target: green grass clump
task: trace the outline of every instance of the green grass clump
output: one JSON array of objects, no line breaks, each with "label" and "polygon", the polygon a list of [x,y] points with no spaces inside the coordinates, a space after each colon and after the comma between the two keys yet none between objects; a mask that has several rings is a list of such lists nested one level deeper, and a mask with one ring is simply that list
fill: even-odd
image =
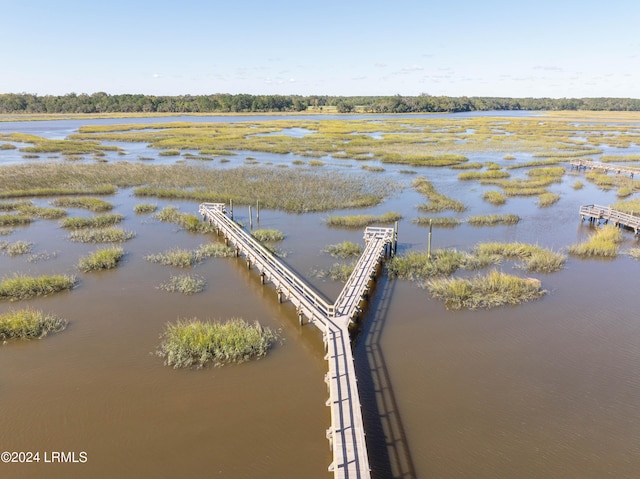
[{"label": "green grass clump", "polygon": [[575,190],[579,190],[583,188],[584,186],[584,184],[580,181],[578,180],[574,182],[573,187]]},{"label": "green grass clump", "polygon": [[56,208],[40,207],[33,205],[28,205],[18,209],[19,213],[35,218],[46,219],[57,219],[65,217],[67,214],[66,210],[60,208]]},{"label": "green grass clump", "polygon": [[460,252],[455,249],[437,249],[432,252],[431,259],[426,251],[411,251],[403,255],[394,256],[391,260],[386,262],[389,275],[400,279],[418,281],[435,276],[447,276],[462,268],[467,269],[476,269],[487,266],[492,263],[492,258],[487,256],[483,257],[471,255],[465,252]]},{"label": "green grass clump", "polygon": [[252,325],[241,319],[234,318],[224,323],[204,322],[194,318],[190,320],[180,320],[175,324],[168,324],[161,337],[162,341],[157,354],[164,358],[165,364],[175,368],[188,367],[201,368],[209,363],[219,366],[229,363],[239,363],[265,356],[277,338],[277,334],[267,327],[263,327],[257,322]]},{"label": "green grass clump", "polygon": [[548,207],[558,202],[560,198],[559,194],[549,192],[545,192],[538,196],[538,205],[541,207]]},{"label": "green grass clump", "polygon": [[280,231],[273,229],[257,229],[259,230],[254,230],[251,234],[257,241],[262,242],[275,242],[284,240],[284,234]]},{"label": "green grass clump", "polygon": [[452,210],[458,212],[464,211],[467,208],[461,203],[437,192],[431,183],[427,178],[420,176],[412,182],[413,187],[420,193],[427,197],[429,203],[420,205],[418,207],[421,211],[433,213],[448,210]]},{"label": "green grass clump", "polygon": [[541,289],[541,284],[539,280],[532,278],[522,278],[493,270],[487,275],[474,277],[470,279],[460,278],[435,278],[428,281],[426,286],[434,298],[444,300],[446,308],[455,310],[464,309],[491,308],[509,304],[518,304],[542,297],[547,292]]},{"label": "green grass clump", "polygon": [[506,197],[502,193],[498,191],[492,190],[493,191],[488,191],[483,194],[483,199],[488,202],[495,205],[502,205],[506,203]]},{"label": "green grass clump", "polygon": [[95,212],[102,212],[109,211],[113,208],[112,204],[99,198],[85,197],[66,197],[53,200],[51,203],[55,206],[66,208],[77,208],[86,209]]},{"label": "green grass clump", "polygon": [[155,204],[145,203],[141,203],[134,206],[134,212],[137,214],[145,214],[152,213],[156,211],[158,206]]},{"label": "green grass clump", "polygon": [[0,214],[0,226],[13,226],[29,224],[33,221],[33,218],[29,216],[20,214]]},{"label": "green grass clump", "polygon": [[569,253],[576,256],[591,257],[616,257],[619,249],[618,245],[622,240],[622,234],[619,228],[613,225],[606,225],[597,230],[587,241],[577,244],[571,245],[568,249]]},{"label": "green grass clump", "polygon": [[162,283],[159,288],[169,292],[179,292],[186,295],[189,295],[204,291],[206,285],[206,281],[202,277],[185,274],[181,274],[183,275],[171,276],[168,282]]},{"label": "green grass clump", "polygon": [[154,214],[154,218],[155,218],[163,222],[170,222],[178,225],[187,231],[195,233],[208,233],[214,231],[214,227],[207,222],[202,221],[198,216],[191,214],[180,212],[176,206],[167,206],[159,212]]},{"label": "green grass clump", "polygon": [[467,219],[468,223],[473,226],[492,226],[504,224],[517,224],[520,220],[520,216],[513,214],[505,214],[501,215],[497,214],[491,215],[484,215],[472,216]]},{"label": "green grass clump", "polygon": [[472,180],[500,179],[508,178],[510,175],[508,172],[499,170],[492,169],[487,171],[481,172],[463,172],[458,175],[458,179],[463,181]]},{"label": "green grass clump", "polygon": [[636,198],[628,200],[614,202],[611,206],[611,208],[629,214],[636,216],[640,216],[640,198]]},{"label": "green grass clump", "polygon": [[72,217],[66,218],[60,222],[60,227],[67,229],[99,228],[110,226],[120,223],[124,218],[124,216],[120,214],[107,214],[91,217]]},{"label": "green grass clump", "polygon": [[189,267],[196,263],[196,258],[194,252],[184,249],[176,248],[162,253],[151,255],[147,255],[145,259],[151,262],[169,266],[182,267],[182,268]]},{"label": "green grass clump", "polygon": [[390,224],[400,220],[403,216],[399,213],[395,212],[389,212],[379,215],[358,215],[336,216],[329,216],[326,220],[327,225],[333,227],[342,227],[351,228],[362,227],[377,224]]},{"label": "green grass clump", "polygon": [[206,258],[217,257],[227,257],[233,255],[234,253],[232,248],[221,243],[206,243],[200,245],[194,253],[196,261],[198,262]]},{"label": "green grass clump", "polygon": [[81,271],[85,272],[115,268],[124,255],[124,250],[120,247],[106,247],[98,250],[80,259],[78,267]]},{"label": "green grass clump", "polygon": [[441,167],[452,166],[458,164],[467,162],[468,158],[464,156],[455,154],[442,154],[432,155],[410,154],[401,155],[399,154],[382,154],[381,163],[400,164],[407,165],[416,167],[420,166]]},{"label": "green grass clump", "polygon": [[12,234],[15,230],[12,228],[2,227],[4,228],[0,228],[0,236],[7,236]]},{"label": "green grass clump", "polygon": [[385,170],[385,168],[377,166],[363,165],[360,167],[364,170],[371,172],[384,172]]},{"label": "green grass clump", "polygon": [[25,200],[19,200],[15,201],[8,201],[0,202],[0,211],[7,212],[18,210],[21,208],[32,206],[31,201]]},{"label": "green grass clump", "polygon": [[524,243],[516,242],[510,243],[491,242],[479,244],[474,250],[474,254],[482,256],[496,256],[501,258],[522,260],[522,264],[520,266],[532,272],[541,272],[546,273],[558,271],[562,268],[566,260],[566,256],[538,246]]},{"label": "green grass clump", "polygon": [[9,256],[15,256],[27,254],[32,251],[32,243],[23,241],[17,241],[13,243],[6,243],[0,242],[0,250],[5,251]]},{"label": "green grass clump", "polygon": [[65,290],[69,290],[75,285],[76,281],[75,276],[61,275],[47,275],[36,277],[21,275],[17,275],[12,278],[5,278],[0,281],[0,300],[22,300],[37,296],[42,296]]},{"label": "green grass clump", "polygon": [[70,233],[69,238],[72,242],[95,243],[114,243],[127,241],[135,236],[135,233],[130,231],[126,231],[120,228],[114,227],[107,227],[109,228],[91,229],[85,229],[75,230]]},{"label": "green grass clump", "polygon": [[170,150],[166,150],[159,152],[159,156],[167,157],[172,156],[180,156],[180,151],[178,150],[172,149],[168,149]]},{"label": "green grass clump", "polygon": [[432,225],[438,227],[453,227],[457,226],[461,224],[461,220],[456,218],[440,217],[419,217],[411,220],[411,222],[420,226],[428,226]]},{"label": "green grass clump", "polygon": [[362,253],[362,246],[356,243],[348,241],[343,241],[343,242],[336,244],[329,245],[322,251],[329,254],[333,257],[341,258],[345,259],[351,257],[359,257]]},{"label": "green grass clump", "polygon": [[56,333],[65,329],[67,325],[67,321],[52,315],[45,315],[41,310],[26,309],[12,310],[0,315],[0,340],[17,339],[45,338],[49,333]]}]

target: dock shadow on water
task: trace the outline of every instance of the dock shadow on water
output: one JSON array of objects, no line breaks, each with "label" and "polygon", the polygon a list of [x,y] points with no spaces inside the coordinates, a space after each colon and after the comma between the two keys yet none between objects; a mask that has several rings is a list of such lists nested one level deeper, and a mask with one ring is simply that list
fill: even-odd
[{"label": "dock shadow on water", "polygon": [[417,477],[397,402],[394,393],[388,368],[386,364],[380,342],[387,318],[392,296],[396,281],[383,274],[378,277],[376,287],[367,307],[367,314],[359,326],[359,330],[354,333],[354,357],[364,421],[371,472],[374,479],[413,479]]}]

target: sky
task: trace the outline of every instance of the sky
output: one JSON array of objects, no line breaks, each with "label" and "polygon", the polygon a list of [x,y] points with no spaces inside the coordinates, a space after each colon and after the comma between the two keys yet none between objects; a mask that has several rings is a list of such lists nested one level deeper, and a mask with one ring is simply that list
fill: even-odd
[{"label": "sky", "polygon": [[590,97],[640,97],[640,2],[629,0],[547,0],[527,1],[477,0],[473,1],[283,0],[179,0],[110,0],[98,3],[88,0],[0,0],[0,93],[27,93],[46,95],[105,92],[109,94],[196,95],[223,93],[354,96],[385,95],[423,95],[575,98]]}]

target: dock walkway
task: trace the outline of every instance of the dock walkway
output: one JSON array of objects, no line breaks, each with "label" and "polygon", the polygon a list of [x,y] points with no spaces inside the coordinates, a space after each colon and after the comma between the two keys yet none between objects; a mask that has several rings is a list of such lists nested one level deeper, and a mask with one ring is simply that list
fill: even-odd
[{"label": "dock walkway", "polygon": [[593,204],[581,206],[579,212],[582,220],[587,219],[593,222],[603,220],[606,222],[612,221],[616,226],[622,226],[634,230],[635,235],[638,235],[640,231],[640,217],[635,216],[607,207]]},{"label": "dock walkway", "polygon": [[286,299],[296,306],[301,325],[305,318],[322,330],[328,364],[328,372],[325,377],[329,391],[328,405],[331,409],[331,427],[326,431],[333,453],[333,460],[328,469],[333,472],[336,479],[370,479],[370,469],[360,402],[348,326],[360,313],[360,303],[368,295],[370,283],[375,277],[378,267],[386,256],[387,248],[391,251],[397,240],[397,231],[393,228],[366,228],[364,236],[366,246],[352,273],[335,303],[331,303],[226,215],[225,205],[221,203],[202,203],[199,209],[203,219],[216,226],[218,232],[223,234],[227,243],[233,247],[237,256],[244,255],[249,269],[253,266],[259,271],[262,283],[270,282],[275,286],[279,301]]},{"label": "dock walkway", "polygon": [[579,159],[577,160],[571,160],[570,163],[571,167],[579,170],[582,169],[597,169],[602,170],[607,172],[611,171],[617,174],[624,173],[629,174],[632,179],[635,174],[640,174],[640,168],[636,167],[625,166],[592,161],[590,160]]}]

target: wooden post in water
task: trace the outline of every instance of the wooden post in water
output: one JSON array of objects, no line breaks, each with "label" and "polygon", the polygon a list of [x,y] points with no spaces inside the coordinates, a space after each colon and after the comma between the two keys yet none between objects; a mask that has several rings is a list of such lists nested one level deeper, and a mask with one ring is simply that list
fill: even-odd
[{"label": "wooden post in water", "polygon": [[260,209],[259,200],[256,200],[256,221],[259,227],[259,219]]},{"label": "wooden post in water", "polygon": [[394,257],[397,251],[397,246],[398,226],[398,221],[395,221],[394,228],[393,248],[393,253]]},{"label": "wooden post in water", "polygon": [[252,222],[252,207],[253,206],[249,205],[249,216],[250,230],[252,230],[253,223]]},{"label": "wooden post in water", "polygon": [[428,243],[428,250],[427,252],[428,260],[431,260],[431,251],[432,231],[432,224],[433,220],[431,218],[429,224]]},{"label": "wooden post in water", "polygon": [[230,199],[230,217],[232,221],[233,219],[233,201],[234,200]]}]

